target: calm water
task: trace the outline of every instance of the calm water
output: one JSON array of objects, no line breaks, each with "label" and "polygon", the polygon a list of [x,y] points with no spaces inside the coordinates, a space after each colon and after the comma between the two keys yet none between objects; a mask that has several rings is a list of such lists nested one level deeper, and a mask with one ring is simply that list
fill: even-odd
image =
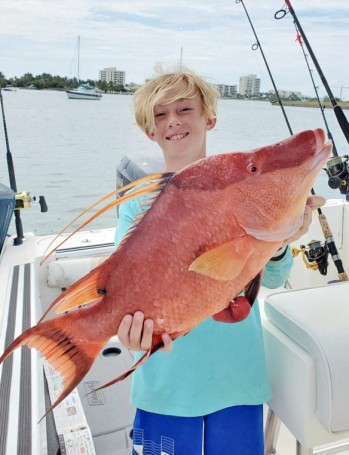
[{"label": "calm water", "polygon": [[[49,208],[48,213],[41,213],[38,204],[33,204],[31,209],[22,211],[22,220],[24,231],[33,231],[39,234],[55,232],[62,227],[82,210],[115,188],[115,177],[116,167],[124,154],[137,161],[152,161],[161,159],[161,150],[139,130],[132,116],[132,96],[106,95],[99,101],[69,100],[64,92],[23,90],[15,92],[3,92],[5,112],[10,146],[15,168],[18,191],[29,191],[32,196],[44,195]],[[245,150],[275,142],[290,135],[280,109],[266,102],[219,100],[217,127],[208,134],[208,153],[212,154],[230,151]],[[285,108],[294,133],[311,128],[324,127],[320,109]],[[348,154],[347,143],[336,121],[332,110],[327,110],[326,117],[340,154]],[[0,129],[0,183],[8,184],[5,140],[1,124]],[[328,198],[342,198],[338,190],[331,190],[327,185],[326,172],[323,172],[315,186],[316,192]],[[115,225],[115,211],[111,210],[94,222],[91,228],[111,227]]]}]

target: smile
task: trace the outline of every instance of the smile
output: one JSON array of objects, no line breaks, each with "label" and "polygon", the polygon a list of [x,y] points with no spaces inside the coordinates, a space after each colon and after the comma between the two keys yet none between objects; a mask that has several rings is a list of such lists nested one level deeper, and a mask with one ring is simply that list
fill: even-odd
[{"label": "smile", "polygon": [[182,139],[188,135],[190,133],[184,133],[180,134],[176,134],[172,136],[167,136],[166,139],[172,141],[177,141]]}]

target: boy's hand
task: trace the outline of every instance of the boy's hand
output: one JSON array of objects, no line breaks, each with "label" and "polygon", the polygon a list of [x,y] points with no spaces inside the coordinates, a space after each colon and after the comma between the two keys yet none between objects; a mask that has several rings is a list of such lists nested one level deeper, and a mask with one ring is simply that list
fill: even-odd
[{"label": "boy's hand", "polygon": [[[150,319],[144,320],[144,315],[141,311],[137,311],[134,315],[126,315],[121,322],[117,334],[122,345],[127,348],[136,351],[147,351],[151,348],[152,342],[154,322]],[[164,344],[162,350],[169,352],[173,346],[173,341],[167,333],[162,333],[162,340]]]},{"label": "boy's hand", "polygon": [[306,204],[302,226],[300,228],[295,234],[295,235],[288,239],[284,241],[283,247],[293,242],[298,239],[307,232],[312,221],[312,212],[317,209],[323,206],[327,201],[321,196],[313,195],[315,196],[309,196],[306,202]]}]

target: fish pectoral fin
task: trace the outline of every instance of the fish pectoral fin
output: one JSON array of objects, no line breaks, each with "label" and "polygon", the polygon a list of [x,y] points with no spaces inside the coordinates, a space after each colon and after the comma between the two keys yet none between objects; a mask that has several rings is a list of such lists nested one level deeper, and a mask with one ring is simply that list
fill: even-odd
[{"label": "fish pectoral fin", "polygon": [[224,243],[207,251],[194,260],[189,267],[189,271],[193,271],[218,280],[227,281],[233,279],[240,274],[241,270],[246,263],[249,256],[248,251],[246,251],[247,243],[245,237],[240,237]]},{"label": "fish pectoral fin", "polygon": [[60,314],[72,309],[101,299],[102,297],[98,292],[98,285],[97,283],[100,276],[100,270],[104,264],[101,264],[88,274],[80,279],[60,295],[49,307],[44,313],[38,322],[41,322],[53,308],[57,314]]},{"label": "fish pectoral fin", "polygon": [[248,299],[244,296],[238,296],[230,301],[229,306],[220,312],[214,315],[213,318],[215,321],[229,323],[234,323],[239,322],[245,319],[249,315],[252,305]]}]

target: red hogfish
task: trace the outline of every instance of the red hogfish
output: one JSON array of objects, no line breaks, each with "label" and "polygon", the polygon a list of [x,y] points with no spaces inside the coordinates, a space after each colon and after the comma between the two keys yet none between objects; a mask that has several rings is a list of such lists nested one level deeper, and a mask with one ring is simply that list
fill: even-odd
[{"label": "red hogfish", "polygon": [[[246,316],[245,300],[233,299],[244,290],[252,303],[258,291],[258,284],[263,268],[287,238],[291,237],[301,226],[307,197],[317,175],[331,153],[332,146],[321,129],[300,133],[278,143],[246,152],[220,154],[199,160],[176,173],[151,175],[126,186],[133,189],[107,206],[107,208],[136,197],[151,193],[153,199],[151,207],[140,215],[119,246],[110,258],[79,280],[57,298],[37,325],[27,330],[8,347],[0,359],[0,363],[18,347],[24,345],[39,350],[63,378],[63,391],[49,411],[64,399],[87,373],[101,349],[117,331],[122,318],[139,310],[154,321],[154,334],[152,347],[132,369],[104,386],[110,385],[126,377],[162,345],[160,336],[165,330],[174,339],[187,333],[205,319],[213,316],[217,321],[234,322]],[[51,308],[61,315],[42,321]]]}]

